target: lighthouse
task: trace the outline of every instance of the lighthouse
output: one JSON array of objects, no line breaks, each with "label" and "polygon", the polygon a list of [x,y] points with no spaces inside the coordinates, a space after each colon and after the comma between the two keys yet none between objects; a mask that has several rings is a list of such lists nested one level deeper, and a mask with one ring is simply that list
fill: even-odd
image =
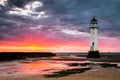
[{"label": "lighthouse", "polygon": [[87,58],[100,58],[98,46],[98,29],[99,29],[97,20],[94,16],[90,22],[90,50],[87,56]]}]

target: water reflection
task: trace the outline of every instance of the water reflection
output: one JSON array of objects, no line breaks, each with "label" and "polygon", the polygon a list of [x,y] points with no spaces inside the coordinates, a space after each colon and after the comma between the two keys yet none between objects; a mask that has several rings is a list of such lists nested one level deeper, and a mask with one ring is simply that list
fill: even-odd
[{"label": "water reflection", "polygon": [[1,63],[0,66],[0,74],[52,74],[50,73],[62,70],[77,68],[80,68],[91,67],[87,65],[88,66],[80,66],[82,65],[76,66],[70,66],[67,64],[72,63],[90,63],[90,61],[63,61],[57,60],[59,61],[55,60],[41,60],[35,61],[28,60],[24,61],[12,62],[5,63]]},{"label": "water reflection", "polygon": [[[63,61],[57,60],[59,61],[55,60],[44,60],[32,61],[30,60],[26,61],[28,60],[24,61],[12,62],[5,63],[1,63],[0,66],[0,74],[51,74],[51,73],[63,70],[77,68],[81,68],[90,67],[90,65],[82,66],[83,65],[75,66],[70,66],[67,64],[71,63],[69,64],[74,63],[90,63],[90,61]],[[99,63],[101,62],[96,62]],[[95,62],[94,63],[95,65]],[[96,68],[96,65],[95,66]]]},{"label": "water reflection", "polygon": [[65,69],[68,69],[69,67],[67,64],[60,62],[48,60],[41,60],[39,61],[27,61],[15,62],[3,63],[5,64],[0,64],[0,74],[47,74],[58,71]]},{"label": "water reflection", "polygon": [[26,64],[27,63],[24,64],[18,69],[20,73],[27,74],[43,74],[50,73],[50,72],[59,70],[63,69],[67,69],[69,67],[67,65],[59,63],[53,63],[49,61],[37,61],[35,62],[28,63]]}]

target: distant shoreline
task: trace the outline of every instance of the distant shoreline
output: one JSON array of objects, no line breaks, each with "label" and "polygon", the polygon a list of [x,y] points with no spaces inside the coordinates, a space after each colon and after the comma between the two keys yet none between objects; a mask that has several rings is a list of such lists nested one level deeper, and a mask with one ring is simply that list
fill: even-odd
[{"label": "distant shoreline", "polygon": [[55,56],[57,55],[50,52],[1,52],[0,55],[0,61],[6,61],[17,60],[21,59],[32,58],[45,57],[50,57]]},{"label": "distant shoreline", "polygon": [[[19,60],[26,60],[28,58],[36,58],[33,60],[59,60],[74,61],[80,61],[91,60],[89,61],[93,60],[91,61],[106,62],[120,62],[120,54],[118,53],[101,53],[99,54],[103,57],[102,58],[92,59],[93,58],[89,59],[91,58],[86,58],[86,55],[88,54],[84,53],[59,53],[45,52],[0,52],[0,61],[4,61]],[[60,56],[70,56],[73,55],[80,57],[85,57],[83,58],[41,58],[44,57],[52,57],[57,56],[55,57]]]}]

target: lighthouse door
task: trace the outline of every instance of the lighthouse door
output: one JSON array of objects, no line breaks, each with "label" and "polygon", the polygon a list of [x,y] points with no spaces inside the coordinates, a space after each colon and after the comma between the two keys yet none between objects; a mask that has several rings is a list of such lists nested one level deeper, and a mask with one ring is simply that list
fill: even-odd
[{"label": "lighthouse door", "polygon": [[92,44],[92,49],[94,52],[94,41]]}]

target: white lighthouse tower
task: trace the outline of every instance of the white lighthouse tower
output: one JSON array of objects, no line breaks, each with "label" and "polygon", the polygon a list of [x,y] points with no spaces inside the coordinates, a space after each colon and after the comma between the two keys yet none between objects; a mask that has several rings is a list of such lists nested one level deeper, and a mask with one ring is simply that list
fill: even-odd
[{"label": "white lighthouse tower", "polygon": [[98,28],[97,21],[94,16],[92,20],[91,19],[90,30],[90,51],[98,51]]},{"label": "white lighthouse tower", "polygon": [[97,20],[94,16],[90,23],[90,50],[87,56],[87,58],[100,58],[98,47],[98,28],[99,28],[97,24],[98,24],[97,21]]}]

